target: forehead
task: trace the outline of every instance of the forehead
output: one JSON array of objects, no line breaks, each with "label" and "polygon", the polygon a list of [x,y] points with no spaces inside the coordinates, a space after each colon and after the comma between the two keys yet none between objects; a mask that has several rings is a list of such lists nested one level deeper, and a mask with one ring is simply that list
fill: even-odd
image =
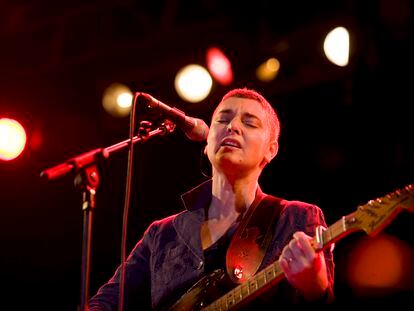
[{"label": "forehead", "polygon": [[214,115],[218,113],[223,112],[230,113],[228,112],[237,113],[246,113],[254,115],[258,117],[265,117],[266,112],[261,103],[256,100],[248,98],[230,97],[220,103],[216,109]]}]

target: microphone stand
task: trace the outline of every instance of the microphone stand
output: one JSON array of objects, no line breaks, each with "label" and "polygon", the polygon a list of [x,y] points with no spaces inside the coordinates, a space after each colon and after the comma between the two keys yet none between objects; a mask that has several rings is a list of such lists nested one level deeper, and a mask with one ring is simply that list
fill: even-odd
[{"label": "microphone stand", "polygon": [[83,229],[82,248],[81,277],[81,300],[80,311],[87,311],[88,307],[90,274],[91,247],[92,235],[92,221],[93,211],[96,206],[96,193],[100,180],[97,162],[102,159],[107,159],[113,153],[130,146],[131,140],[133,144],[140,142],[144,142],[155,136],[168,134],[174,131],[176,125],[169,120],[167,120],[156,129],[151,131],[152,123],[148,121],[142,121],[138,131],[138,135],[105,148],[98,148],[74,157],[62,163],[41,172],[40,176],[49,180],[54,180],[62,177],[69,173],[73,172],[77,173],[74,182],[75,186],[82,190]]}]

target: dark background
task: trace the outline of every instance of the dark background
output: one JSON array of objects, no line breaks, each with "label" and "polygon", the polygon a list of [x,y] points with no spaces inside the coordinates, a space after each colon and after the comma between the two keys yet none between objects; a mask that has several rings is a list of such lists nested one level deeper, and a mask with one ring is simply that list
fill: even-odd
[{"label": "dark background", "polygon": [[[101,100],[105,88],[112,82],[126,83],[134,91],[143,91],[208,122],[214,106],[229,88],[239,86],[252,87],[263,93],[278,111],[282,125],[279,154],[263,174],[261,181],[264,191],[278,196],[311,202],[321,206],[329,225],[353,211],[360,205],[414,182],[414,151],[411,107],[413,103],[413,3],[408,0],[350,1],[255,1],[242,4],[237,1],[55,1],[0,1],[0,116],[20,119],[28,133],[28,144],[24,153],[13,161],[0,163],[0,217],[2,304],[17,309],[77,310],[80,294],[82,227],[81,192],[73,186],[73,175],[48,183],[39,178],[40,171],[94,148],[109,146],[129,137],[129,118],[113,118],[102,109]],[[179,195],[204,180],[200,166],[202,144],[189,141],[179,130],[168,136],[156,138],[136,147],[134,163],[134,190],[128,228],[128,251],[147,227],[154,220],[179,211]],[[101,180],[93,224],[93,250],[91,280],[91,294],[110,277],[119,261],[127,154],[121,151],[100,165]],[[195,62],[205,65],[204,50],[213,44],[222,48],[232,62],[235,78],[233,84],[225,88],[214,82],[212,94],[202,103],[191,106],[178,98],[173,86],[174,75],[184,65]],[[406,279],[397,287],[377,289],[373,288],[361,295],[347,278],[347,272],[352,263],[352,251],[366,235],[357,233],[338,242],[336,249],[336,289],[339,303],[384,302],[414,302],[413,257],[404,266]],[[322,45],[324,37],[329,30],[340,25],[348,27],[351,35],[350,66],[343,68],[333,65],[323,56]],[[414,221],[412,214],[403,212],[381,233],[400,241],[412,253],[414,243],[411,231]],[[281,71],[275,80],[269,83],[259,82],[255,77],[255,68],[269,56],[276,56],[281,62]],[[377,265],[381,274],[385,268]]]}]

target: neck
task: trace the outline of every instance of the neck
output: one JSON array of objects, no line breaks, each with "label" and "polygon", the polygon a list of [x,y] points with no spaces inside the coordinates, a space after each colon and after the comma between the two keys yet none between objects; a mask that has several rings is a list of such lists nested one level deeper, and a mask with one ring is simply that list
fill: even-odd
[{"label": "neck", "polygon": [[215,172],[212,179],[212,191],[213,197],[209,212],[213,217],[217,218],[233,216],[236,216],[243,212],[251,205],[255,198],[256,191],[258,186],[258,179],[254,176],[250,176],[234,179],[229,179],[226,175]]}]

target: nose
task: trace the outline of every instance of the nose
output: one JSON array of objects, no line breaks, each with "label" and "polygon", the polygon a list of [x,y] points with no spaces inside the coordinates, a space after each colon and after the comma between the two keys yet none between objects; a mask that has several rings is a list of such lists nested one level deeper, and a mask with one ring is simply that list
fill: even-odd
[{"label": "nose", "polygon": [[240,134],[240,122],[237,118],[233,118],[228,124],[227,127],[227,131],[230,132],[234,132],[238,134]]}]

